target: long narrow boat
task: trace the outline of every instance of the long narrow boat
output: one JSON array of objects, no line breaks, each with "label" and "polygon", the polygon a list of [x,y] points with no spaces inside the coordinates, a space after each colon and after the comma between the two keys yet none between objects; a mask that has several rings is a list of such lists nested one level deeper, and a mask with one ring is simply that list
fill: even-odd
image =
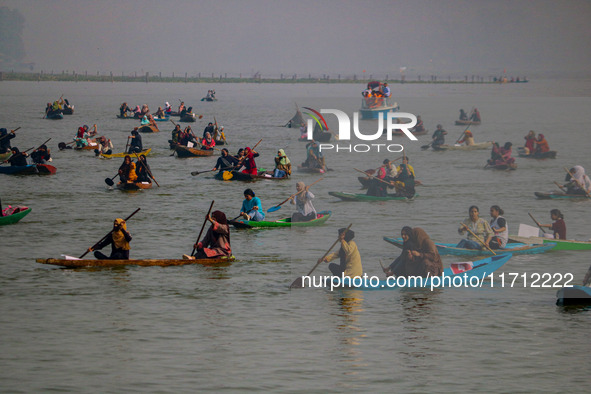
[{"label": "long narrow boat", "polygon": [[179,158],[197,157],[206,156],[212,156],[215,152],[212,150],[205,150],[198,148],[188,147],[183,145],[175,144],[174,149],[176,153]]},{"label": "long narrow boat", "polygon": [[218,180],[222,180],[226,181],[231,180],[247,181],[266,180],[285,180],[290,178],[286,176],[278,178],[274,177],[266,171],[262,170],[263,171],[259,171],[257,175],[248,174],[237,171],[224,171],[221,175],[220,173],[216,174],[214,178]]},{"label": "long narrow boat", "polygon": [[371,280],[358,280],[345,277],[344,281],[339,277],[333,278],[332,287],[336,287],[353,288],[363,290],[390,290],[404,288],[433,288],[468,287],[479,287],[484,284],[489,283],[490,279],[490,275],[503,266],[513,255],[509,253],[501,255],[489,257],[471,262],[466,262],[452,263],[450,267],[444,269],[442,276],[421,278],[415,276],[407,278],[405,277],[389,278],[386,280],[375,281]]},{"label": "long narrow boat", "polygon": [[468,125],[480,125],[481,121],[462,120],[456,120],[455,123],[455,125],[463,125],[461,126]]},{"label": "long narrow boat", "polygon": [[583,194],[570,194],[562,193],[546,192],[548,193],[542,192],[534,192],[535,196],[540,199],[586,199],[590,198]]},{"label": "long narrow boat", "polygon": [[3,209],[7,212],[10,210],[13,212],[6,216],[0,216],[0,225],[7,225],[16,223],[30,213],[32,209],[27,207],[21,206],[16,207],[11,207]]},{"label": "long narrow boat", "polygon": [[345,192],[334,192],[332,191],[327,193],[330,195],[339,198],[345,201],[377,201],[400,200],[412,200],[419,196],[416,194],[411,198],[390,194],[384,197],[373,196],[365,194],[357,194]]},{"label": "long narrow boat", "polygon": [[523,158],[536,159],[548,159],[548,158],[552,159],[556,158],[557,152],[558,151],[550,151],[542,153],[540,153],[526,154],[526,153],[523,147],[519,147],[518,150],[518,156]]},{"label": "long narrow boat", "polygon": [[502,170],[507,171],[511,170],[515,170],[517,169],[517,165],[516,163],[506,164],[497,164],[491,165],[487,163],[484,167],[485,169]]},{"label": "long narrow boat", "polygon": [[51,175],[56,174],[57,170],[54,166],[47,164],[36,164],[38,174],[41,175]]},{"label": "long narrow boat", "polygon": [[237,228],[266,228],[289,227],[305,227],[318,226],[323,224],[329,219],[331,215],[331,211],[322,211],[317,213],[317,218],[313,220],[304,222],[292,222],[290,217],[284,218],[274,221],[258,221],[234,220],[230,220],[227,222]]},{"label": "long narrow boat", "polygon": [[[106,158],[120,158],[124,157],[128,155],[135,157],[133,153],[129,153],[123,152],[122,153],[106,154],[100,154],[99,157]],[[146,155],[150,154],[151,150],[151,148],[147,149],[145,149],[141,151],[138,155]]]},{"label": "long narrow boat", "polygon": [[197,264],[206,265],[212,265],[229,263],[235,260],[234,256],[229,257],[200,259],[140,259],[118,260],[102,260],[80,259],[55,259],[51,258],[45,259],[36,259],[36,262],[44,264],[55,265],[70,268],[99,267],[120,267],[129,265],[146,266],[176,266]]},{"label": "long narrow boat", "polygon": [[591,287],[576,285],[571,286],[573,287],[564,287],[558,290],[556,296],[557,298],[556,305],[560,306],[577,305],[591,305]]},{"label": "long narrow boat", "polygon": [[128,182],[124,183],[120,182],[116,184],[116,188],[120,190],[127,191],[136,191],[142,189],[148,189],[152,188],[152,183],[150,182]]},{"label": "long narrow boat", "polygon": [[437,151],[460,150],[464,150],[468,151],[473,150],[481,150],[490,148],[492,145],[492,141],[485,141],[487,142],[482,142],[471,145],[461,145],[457,144],[453,145],[432,145],[433,150]]},{"label": "long narrow boat", "polygon": [[151,125],[144,125],[140,127],[139,127],[138,131],[144,133],[154,133],[159,132],[159,130],[157,126]]},{"label": "long narrow boat", "polygon": [[46,115],[46,119],[54,120],[58,120],[63,119],[64,116],[62,112],[54,112]]},{"label": "long narrow boat", "polygon": [[[497,249],[493,251],[498,255],[507,254],[507,253],[516,254],[538,254],[543,253],[555,247],[557,243],[539,244],[507,243],[505,249]],[[434,242],[440,255],[473,256],[489,256],[494,255],[488,249],[468,249],[456,247],[456,244]],[[403,248],[403,242],[402,238],[391,238],[383,236],[383,239],[387,242],[392,244],[400,248]]]},{"label": "long narrow boat", "polygon": [[545,244],[556,243],[556,246],[551,250],[554,251],[568,250],[572,251],[577,250],[591,250],[591,241],[583,241],[569,240],[553,239],[541,237],[527,237],[513,236],[509,235],[509,240],[514,242],[530,244],[538,244],[542,243]]},{"label": "long narrow boat", "polygon": [[54,166],[46,164],[30,164],[25,166],[0,166],[0,173],[12,175],[50,175],[55,174],[57,170]]}]

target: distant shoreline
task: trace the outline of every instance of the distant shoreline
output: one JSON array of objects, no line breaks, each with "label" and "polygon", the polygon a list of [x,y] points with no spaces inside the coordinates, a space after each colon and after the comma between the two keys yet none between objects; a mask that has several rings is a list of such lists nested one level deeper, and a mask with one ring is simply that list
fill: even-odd
[{"label": "distant shoreline", "polygon": [[343,78],[339,75],[335,78],[330,76],[314,77],[310,75],[305,78],[295,76],[274,78],[270,77],[249,77],[220,75],[208,77],[199,76],[166,76],[145,74],[140,76],[115,75],[111,73],[107,75],[100,75],[69,73],[64,72],[57,74],[53,73],[11,72],[0,72],[0,81],[24,81],[39,82],[43,81],[68,82],[112,82],[173,83],[284,83],[288,84],[299,83],[346,84],[361,84],[375,79],[394,84],[408,83],[417,84],[499,84],[492,77],[470,76],[460,80],[449,77],[443,78],[431,75],[423,77],[419,76],[415,79],[392,79],[369,76],[359,80],[356,76]]}]

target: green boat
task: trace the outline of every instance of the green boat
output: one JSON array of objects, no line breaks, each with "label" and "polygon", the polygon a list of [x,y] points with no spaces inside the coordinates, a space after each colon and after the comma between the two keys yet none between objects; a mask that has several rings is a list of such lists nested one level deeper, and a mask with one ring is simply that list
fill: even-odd
[{"label": "green boat", "polygon": [[385,197],[373,196],[365,194],[358,194],[343,192],[328,192],[329,195],[339,198],[345,201],[376,201],[399,200],[412,200],[419,196],[416,194],[411,198],[404,197],[391,194],[389,194]]},{"label": "green boat", "polygon": [[[17,223],[19,221],[31,212],[31,208],[25,207],[16,207],[18,211],[18,212],[10,214],[7,216],[0,216],[0,225],[5,225]],[[15,208],[15,207],[10,207],[12,208],[6,208],[5,211],[11,209]]]},{"label": "green boat", "polygon": [[545,238],[543,237],[529,237],[509,236],[509,239],[516,242],[529,243],[527,244],[535,243],[537,244],[542,243],[547,244],[552,243],[556,243],[556,246],[551,250],[554,251],[568,250],[570,251],[591,250],[591,242],[587,241],[565,240]]},{"label": "green boat", "polygon": [[535,196],[540,199],[585,199],[590,198],[585,195],[581,194],[570,194],[562,193],[534,192]]},{"label": "green boat", "polygon": [[322,211],[317,213],[317,218],[313,220],[304,222],[291,222],[291,217],[284,218],[274,221],[257,221],[235,220],[230,220],[227,222],[237,228],[265,228],[288,227],[303,227],[318,226],[323,224],[329,219],[331,215],[331,211]]}]

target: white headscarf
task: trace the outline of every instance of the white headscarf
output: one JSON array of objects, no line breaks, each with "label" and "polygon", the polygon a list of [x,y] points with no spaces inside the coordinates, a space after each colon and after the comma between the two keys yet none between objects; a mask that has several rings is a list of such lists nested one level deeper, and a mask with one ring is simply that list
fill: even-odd
[{"label": "white headscarf", "polygon": [[583,167],[579,165],[577,165],[572,168],[575,170],[573,177],[579,184],[583,186],[585,190],[590,191],[591,191],[591,180],[585,173],[585,171]]}]

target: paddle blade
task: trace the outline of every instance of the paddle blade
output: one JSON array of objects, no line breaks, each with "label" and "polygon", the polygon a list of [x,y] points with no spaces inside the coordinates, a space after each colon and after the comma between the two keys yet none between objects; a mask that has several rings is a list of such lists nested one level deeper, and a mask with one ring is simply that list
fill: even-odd
[{"label": "paddle blade", "polygon": [[290,289],[293,288],[304,288],[303,283],[301,275],[300,277],[296,278],[289,287]]},{"label": "paddle blade", "polygon": [[190,173],[192,174],[190,175],[195,176],[200,174],[199,171],[194,171]]},{"label": "paddle blade", "polygon": [[112,186],[114,185],[114,181],[110,178],[105,178],[105,182],[108,186]]},{"label": "paddle blade", "polygon": [[233,176],[232,172],[228,171],[224,171],[223,175],[223,179],[225,180],[229,180],[233,178]]},{"label": "paddle blade", "polygon": [[270,207],[267,211],[269,213],[277,211],[281,209],[281,206],[272,206],[274,207]]},{"label": "paddle blade", "polygon": [[425,145],[421,146],[421,149],[424,150],[428,149],[430,147],[430,143],[429,145]]}]

